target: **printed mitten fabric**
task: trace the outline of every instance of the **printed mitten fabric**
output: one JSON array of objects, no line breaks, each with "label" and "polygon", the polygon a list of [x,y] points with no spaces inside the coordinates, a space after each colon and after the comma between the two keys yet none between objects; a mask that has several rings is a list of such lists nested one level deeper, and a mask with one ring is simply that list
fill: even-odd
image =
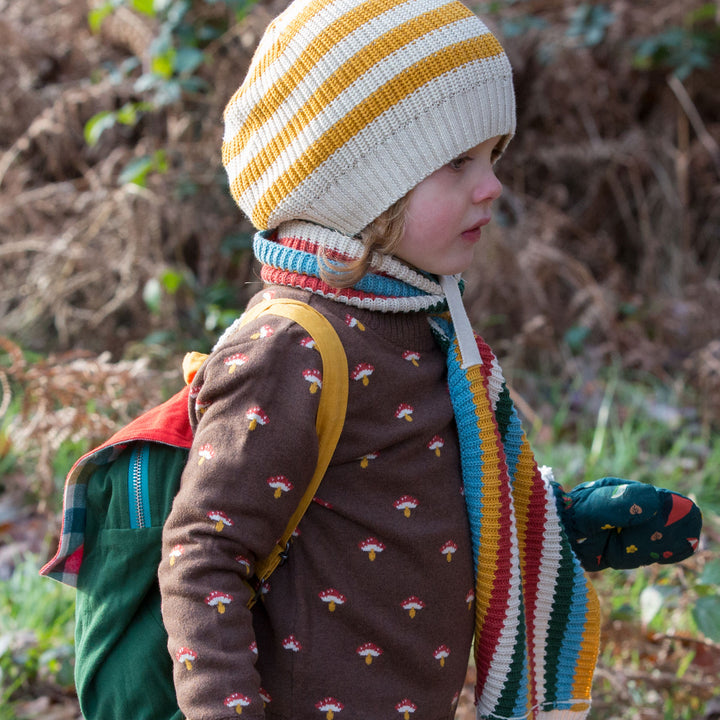
[{"label": "printed mitten fabric", "polygon": [[610,477],[581,484],[568,493],[556,486],[563,522],[575,553],[586,571],[595,571],[609,568],[629,569],[658,562],[663,564],[679,562],[692,555],[697,547],[702,524],[701,511],[692,500],[675,492],[639,482]]}]

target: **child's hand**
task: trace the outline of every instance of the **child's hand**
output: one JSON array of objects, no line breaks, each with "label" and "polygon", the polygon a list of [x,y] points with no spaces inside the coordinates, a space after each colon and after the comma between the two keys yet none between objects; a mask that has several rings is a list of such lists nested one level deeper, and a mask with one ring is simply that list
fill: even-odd
[{"label": "child's hand", "polygon": [[658,562],[664,564],[682,561],[695,552],[702,525],[701,511],[691,500],[677,493],[638,482],[607,477],[602,479],[581,484],[568,493],[562,491],[558,499],[561,506],[561,517],[574,551],[584,568],[590,571],[601,570],[609,567],[627,569]]}]

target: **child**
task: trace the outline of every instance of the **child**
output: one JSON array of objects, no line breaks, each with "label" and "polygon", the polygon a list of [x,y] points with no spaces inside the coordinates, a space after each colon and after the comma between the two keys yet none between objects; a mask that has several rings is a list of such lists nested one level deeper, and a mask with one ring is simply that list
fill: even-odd
[{"label": "child", "polygon": [[[179,705],[189,720],[230,718],[314,720],[453,719],[474,638],[479,718],[585,718],[600,632],[597,600],[579,562],[589,569],[681,560],[693,553],[699,531],[699,512],[688,499],[645,485],[609,478],[567,495],[538,471],[491,350],[474,336],[463,307],[459,276],[471,263],[501,188],[492,168],[516,129],[511,67],[500,45],[479,19],[457,0],[296,0],[271,24],[260,43],[245,80],[226,108],[223,156],[233,196],[259,230],[254,247],[265,288],[250,304],[266,296],[301,299],[326,315],[341,338],[350,370],[348,409],[340,441],[314,501],[300,524],[286,562],[273,574],[252,611],[246,605],[252,592],[244,582],[281,535],[314,469],[317,452],[315,417],[322,388],[321,360],[301,328],[287,319],[266,317],[227,332],[195,378],[190,411],[196,440],[165,530],[160,582]],[[218,605],[208,601],[218,591],[226,600]]]}]

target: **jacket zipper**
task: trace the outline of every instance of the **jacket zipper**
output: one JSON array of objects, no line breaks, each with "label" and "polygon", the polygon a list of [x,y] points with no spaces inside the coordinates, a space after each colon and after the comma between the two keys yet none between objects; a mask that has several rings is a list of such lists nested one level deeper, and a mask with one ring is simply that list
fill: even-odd
[{"label": "jacket zipper", "polygon": [[141,443],[133,447],[128,470],[128,488],[130,524],[131,529],[138,529],[150,527],[151,523],[149,501],[148,471],[149,447],[148,443]]}]

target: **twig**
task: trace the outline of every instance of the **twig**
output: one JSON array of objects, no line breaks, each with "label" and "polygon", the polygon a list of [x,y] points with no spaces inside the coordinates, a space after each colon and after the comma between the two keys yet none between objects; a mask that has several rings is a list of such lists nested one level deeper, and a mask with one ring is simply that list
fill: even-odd
[{"label": "twig", "polygon": [[673,73],[666,79],[669,86],[682,108],[700,141],[708,152],[715,165],[716,171],[720,177],[720,147],[706,128],[704,123],[695,105],[681,81]]}]

